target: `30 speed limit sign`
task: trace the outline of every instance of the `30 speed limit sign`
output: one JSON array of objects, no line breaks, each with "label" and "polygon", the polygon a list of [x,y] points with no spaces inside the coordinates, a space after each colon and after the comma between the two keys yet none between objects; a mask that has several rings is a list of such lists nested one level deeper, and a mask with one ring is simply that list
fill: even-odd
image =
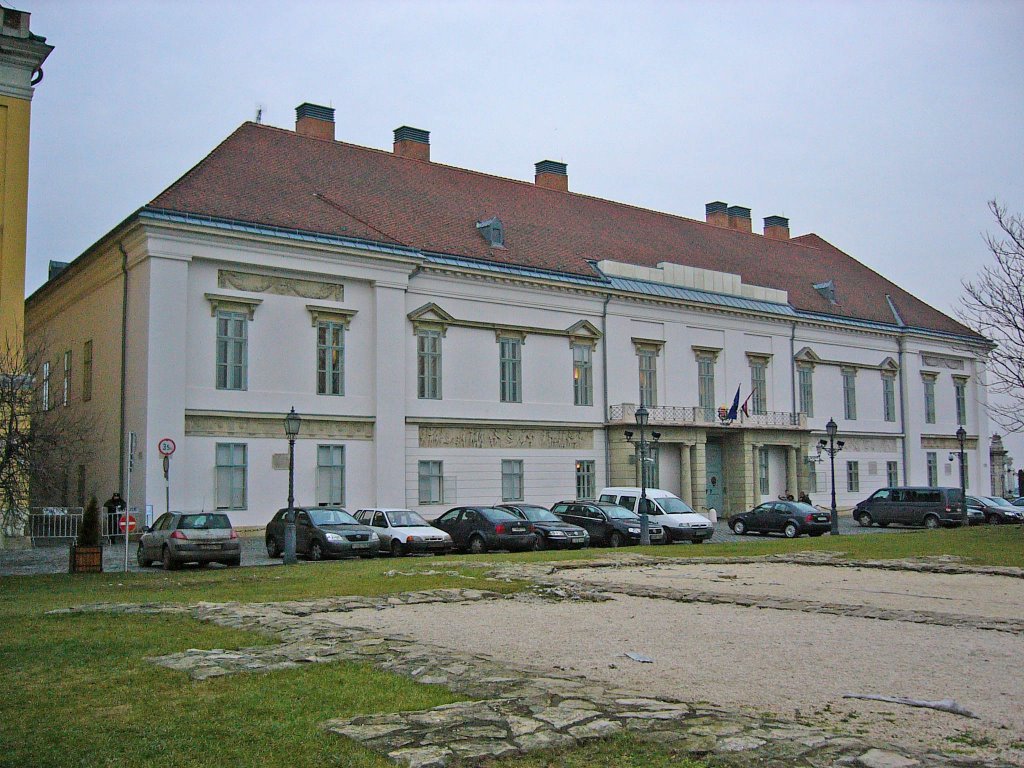
[{"label": "30 speed limit sign", "polygon": [[169,438],[164,438],[159,441],[157,446],[159,453],[163,456],[170,456],[175,452],[176,446],[175,442]]}]

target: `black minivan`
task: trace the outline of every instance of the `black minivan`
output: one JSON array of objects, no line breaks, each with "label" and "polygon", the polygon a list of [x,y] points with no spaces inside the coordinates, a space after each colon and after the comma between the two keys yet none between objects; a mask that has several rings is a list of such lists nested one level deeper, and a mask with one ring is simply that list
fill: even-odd
[{"label": "black minivan", "polygon": [[852,515],[861,526],[868,527],[875,523],[882,527],[895,524],[932,528],[960,526],[964,521],[964,500],[960,488],[924,487],[890,487],[880,489],[855,506]]}]

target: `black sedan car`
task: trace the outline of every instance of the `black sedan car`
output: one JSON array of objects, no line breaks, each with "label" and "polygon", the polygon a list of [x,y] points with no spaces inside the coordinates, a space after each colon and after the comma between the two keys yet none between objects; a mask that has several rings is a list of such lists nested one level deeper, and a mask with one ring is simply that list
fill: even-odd
[{"label": "black sedan car", "polygon": [[[981,522],[991,524],[1020,523],[1024,522],[1024,509],[1016,506],[1003,498],[967,495],[967,501],[969,513],[980,513],[984,516]],[[972,518],[971,525],[975,522]]]},{"label": "black sedan car", "polygon": [[534,546],[535,550],[552,549],[576,549],[586,547],[589,543],[590,536],[584,528],[565,522],[542,506],[525,504],[501,504],[496,508],[507,510],[518,517],[534,525],[536,537]]},{"label": "black sedan car", "polygon": [[455,548],[474,554],[481,554],[491,550],[505,550],[520,551],[532,549],[536,541],[533,525],[507,510],[493,507],[473,506],[452,508],[432,522],[435,527],[448,533],[452,538]]},{"label": "black sedan car", "polygon": [[813,537],[819,536],[830,530],[830,515],[802,502],[780,500],[763,503],[752,510],[734,515],[728,519],[729,526],[738,536],[749,532],[766,533],[782,533],[788,538],[795,538],[803,534],[808,534]]},{"label": "black sedan car", "polygon": [[[552,507],[552,512],[566,522],[582,527],[588,531],[592,542],[613,547],[618,547],[630,544],[639,544],[641,539],[641,520],[634,512],[612,503],[581,500],[559,502]],[[649,524],[649,534],[652,544],[664,543],[665,537],[663,528],[652,520]]]},{"label": "black sedan car", "polygon": [[[345,510],[339,507],[304,507],[295,507],[296,553],[307,556],[311,560],[320,560],[331,557],[354,556],[365,558],[375,557],[379,550],[379,540],[376,534],[370,527],[361,524]],[[278,511],[267,526],[265,536],[267,553],[271,558],[281,556],[284,551],[287,508]]]}]

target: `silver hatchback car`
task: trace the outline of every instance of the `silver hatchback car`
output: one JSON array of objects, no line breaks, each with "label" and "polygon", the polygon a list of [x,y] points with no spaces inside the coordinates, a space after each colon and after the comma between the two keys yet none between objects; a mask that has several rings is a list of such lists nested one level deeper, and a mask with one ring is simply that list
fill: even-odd
[{"label": "silver hatchback car", "polygon": [[229,566],[240,566],[241,550],[239,538],[226,514],[203,512],[198,513],[170,512],[162,515],[143,533],[139,541],[137,556],[138,564],[142,567],[148,566],[155,560],[161,561],[165,570],[177,569],[184,563],[195,562],[201,564],[216,562]]}]

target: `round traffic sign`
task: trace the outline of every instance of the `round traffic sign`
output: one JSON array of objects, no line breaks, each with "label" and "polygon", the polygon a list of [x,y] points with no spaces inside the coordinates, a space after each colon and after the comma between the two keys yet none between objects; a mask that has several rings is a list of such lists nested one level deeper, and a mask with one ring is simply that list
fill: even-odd
[{"label": "round traffic sign", "polygon": [[158,452],[164,456],[168,456],[174,453],[176,448],[175,442],[169,438],[163,438],[158,443]]},{"label": "round traffic sign", "polygon": [[135,516],[131,515],[120,515],[118,519],[118,528],[123,533],[126,529],[130,533],[135,531],[137,526],[137,520]]}]

